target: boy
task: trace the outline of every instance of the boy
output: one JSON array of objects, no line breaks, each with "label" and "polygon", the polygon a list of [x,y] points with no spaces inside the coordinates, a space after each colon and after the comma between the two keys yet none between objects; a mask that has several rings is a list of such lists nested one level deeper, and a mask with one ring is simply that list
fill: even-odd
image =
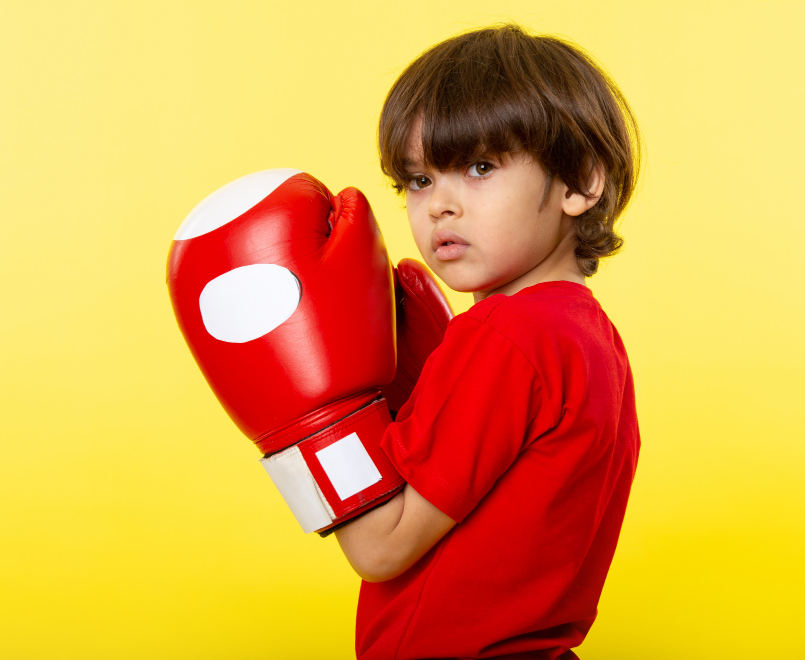
[{"label": "boy", "polygon": [[618,251],[622,242],[612,228],[634,191],[640,145],[635,121],[621,92],[587,56],[556,38],[530,36],[515,25],[467,33],[439,44],[412,63],[392,87],[380,117],[379,142],[382,169],[404,196],[414,240],[427,265],[452,289],[474,293],[475,306],[451,320],[442,343],[429,358],[411,396],[383,437],[382,447],[407,484],[398,496],[334,532],[346,556],[363,581],[358,608],[356,648],[360,660],[447,658],[571,658],[591,626],[622,523],[640,446],[630,366],[620,337],[584,282],[597,271],[599,259]]}]

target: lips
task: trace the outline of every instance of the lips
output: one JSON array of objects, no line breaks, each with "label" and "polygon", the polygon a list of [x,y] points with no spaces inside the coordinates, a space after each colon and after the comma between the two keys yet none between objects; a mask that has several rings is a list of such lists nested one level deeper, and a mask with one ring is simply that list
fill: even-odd
[{"label": "lips", "polygon": [[444,246],[456,245],[465,246],[470,245],[462,237],[451,231],[444,229],[440,229],[435,232],[432,237],[432,249],[435,251]]}]

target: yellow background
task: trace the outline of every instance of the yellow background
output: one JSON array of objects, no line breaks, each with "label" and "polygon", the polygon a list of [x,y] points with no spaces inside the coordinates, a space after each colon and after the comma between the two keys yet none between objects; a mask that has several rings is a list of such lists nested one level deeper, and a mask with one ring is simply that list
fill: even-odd
[{"label": "yellow background", "polygon": [[[379,175],[373,137],[381,101],[400,69],[427,46],[465,29],[511,17],[533,29],[572,37],[604,63],[631,101],[646,136],[647,164],[638,197],[621,225],[628,247],[589,282],[626,341],[636,378],[643,451],[621,540],[601,601],[599,618],[579,652],[585,660],[803,657],[803,567],[805,308],[800,280],[803,240],[803,83],[803,2],[452,1],[366,2],[92,2],[0,2],[0,437],[0,657],[72,659],[351,658],[358,583],[333,540],[303,535],[259,464],[257,452],[230,422],[204,382],[174,322],[164,281],[165,262],[172,235],[192,206],[218,187],[249,172],[279,166],[306,169],[336,191],[350,184],[362,188],[372,203],[394,259],[417,255],[401,205]],[[472,301],[462,293],[451,298],[460,312]]]}]

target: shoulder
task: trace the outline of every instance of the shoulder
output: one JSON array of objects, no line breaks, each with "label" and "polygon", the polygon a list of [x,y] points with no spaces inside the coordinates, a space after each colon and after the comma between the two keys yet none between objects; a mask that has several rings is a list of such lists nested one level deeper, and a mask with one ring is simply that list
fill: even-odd
[{"label": "shoulder", "polygon": [[616,329],[589,289],[582,285],[569,282],[547,282],[523,290],[511,296],[495,295],[476,304],[469,310],[455,319],[456,324],[463,324],[467,329],[456,334],[453,344],[457,353],[463,352],[462,343],[479,347],[488,342],[493,346],[489,349],[481,348],[475,350],[499,362],[505,359],[497,346],[507,345],[509,354],[518,352],[530,363],[543,383],[562,389],[562,382],[586,382],[590,371],[622,371],[626,353]]},{"label": "shoulder", "polygon": [[516,294],[509,296],[498,294],[485,299],[454,319],[458,323],[482,324],[503,335],[519,346],[532,345],[536,337],[557,340],[563,339],[568,340],[579,339],[591,332],[597,332],[610,325],[600,305],[586,286],[570,282],[561,281],[543,283],[524,289]]}]

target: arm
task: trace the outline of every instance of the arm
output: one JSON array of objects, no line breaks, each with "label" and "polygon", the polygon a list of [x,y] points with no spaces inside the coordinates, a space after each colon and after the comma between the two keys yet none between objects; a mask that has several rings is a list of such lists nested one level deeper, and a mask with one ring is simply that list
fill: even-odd
[{"label": "arm", "polygon": [[[385,504],[334,532],[352,568],[364,579],[371,582],[385,581],[397,576],[412,566],[457,523],[416,492],[410,484]],[[442,340],[448,324],[454,315],[450,304],[435,279],[424,265],[412,259],[402,259],[395,270],[395,297],[397,304],[397,370],[394,381],[381,389],[394,417],[411,395],[426,361]]]},{"label": "arm", "polygon": [[375,509],[335,532],[336,537],[349,563],[360,577],[369,582],[381,582],[397,577],[413,565],[444,536],[457,523],[417,493],[409,483],[405,488],[385,505]]}]

